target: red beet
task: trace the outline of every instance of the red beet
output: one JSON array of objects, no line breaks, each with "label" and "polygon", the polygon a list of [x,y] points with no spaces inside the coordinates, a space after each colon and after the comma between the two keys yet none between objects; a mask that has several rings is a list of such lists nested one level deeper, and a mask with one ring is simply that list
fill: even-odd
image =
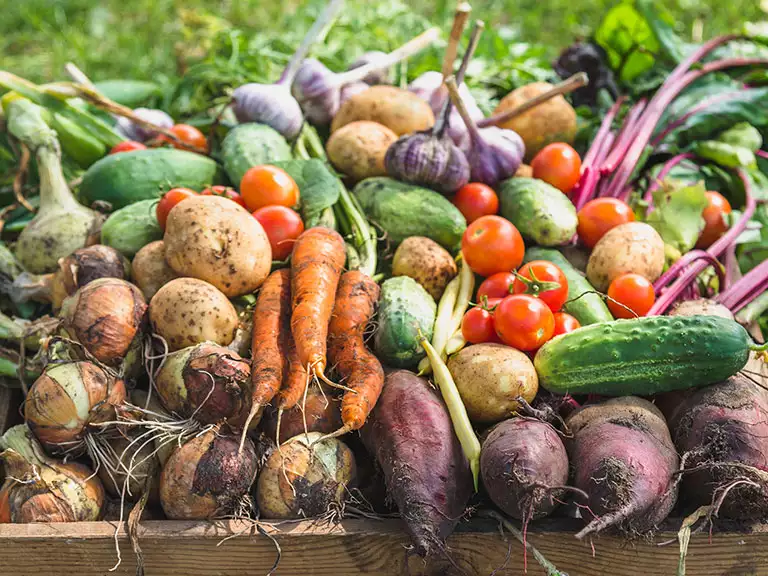
[{"label": "red beet", "polygon": [[455,435],[447,408],[425,380],[408,371],[401,370],[387,374],[383,391],[369,421],[362,430],[363,440],[369,452],[375,456],[384,474],[389,497],[395,502],[418,554],[425,557],[434,551],[445,551],[444,542],[464,512],[473,491],[473,480],[468,462]]},{"label": "red beet", "polygon": [[614,525],[629,534],[650,530],[666,518],[676,502],[677,489],[673,479],[678,467],[678,457],[671,439],[667,425],[661,412],[650,402],[636,397],[612,398],[604,403],[585,407],[569,417],[567,423],[574,436],[567,446],[570,459],[574,469],[574,485],[588,494],[588,505],[595,518],[589,519],[589,511],[583,511],[583,515],[591,521],[577,535],[578,539]]}]

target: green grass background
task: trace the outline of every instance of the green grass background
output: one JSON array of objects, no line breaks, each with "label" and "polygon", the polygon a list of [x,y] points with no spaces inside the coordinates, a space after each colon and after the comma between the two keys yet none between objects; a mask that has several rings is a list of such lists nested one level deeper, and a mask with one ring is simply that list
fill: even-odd
[{"label": "green grass background", "polygon": [[[304,3],[294,0],[4,0],[0,18],[0,67],[36,81],[47,81],[63,78],[63,65],[70,60],[76,62],[94,79],[117,78],[156,79],[176,74],[186,61],[204,53],[214,33],[232,26],[255,36],[266,27],[282,29],[290,24],[291,15],[301,10]],[[558,48],[590,33],[605,12],[617,0],[475,0],[473,16],[485,19],[489,26],[509,25],[521,41],[540,42]],[[764,19],[768,10],[768,0],[665,0],[660,3],[677,18],[678,30],[685,38],[709,37],[722,32],[739,30],[744,22]],[[447,17],[455,4],[453,0],[408,0],[415,10],[437,21]],[[387,0],[347,0],[351,4]]]}]

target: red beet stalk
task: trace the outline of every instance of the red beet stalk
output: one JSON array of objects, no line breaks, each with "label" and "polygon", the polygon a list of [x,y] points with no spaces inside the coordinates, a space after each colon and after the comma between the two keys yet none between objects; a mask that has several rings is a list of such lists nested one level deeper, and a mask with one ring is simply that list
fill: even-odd
[{"label": "red beet stalk", "polygon": [[734,313],[736,313],[753,300],[768,289],[768,261],[767,259],[750,271],[726,290],[722,292],[716,297],[716,301],[728,308]]}]

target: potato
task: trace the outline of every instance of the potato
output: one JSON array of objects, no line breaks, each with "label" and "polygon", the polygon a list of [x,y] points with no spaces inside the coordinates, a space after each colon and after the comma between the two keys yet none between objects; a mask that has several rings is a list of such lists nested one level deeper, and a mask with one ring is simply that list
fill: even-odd
[{"label": "potato", "polygon": [[529,178],[533,178],[533,169],[530,165],[526,164],[521,164],[518,169],[514,175],[514,177]]},{"label": "potato", "polygon": [[429,104],[409,91],[389,86],[380,85],[372,87],[351,97],[342,104],[331,125],[331,133],[335,132],[350,123],[361,120],[365,120],[377,122],[389,128],[398,136],[428,129],[434,125],[435,119]]},{"label": "potato", "polygon": [[134,282],[141,290],[146,298],[150,300],[161,287],[178,276],[165,260],[165,246],[162,240],[149,243],[141,248],[134,257],[132,265]]},{"label": "potato", "polygon": [[228,297],[234,297],[253,292],[261,285],[270,272],[272,257],[271,249],[267,236],[259,222],[244,208],[227,198],[216,196],[196,196],[187,199],[173,207],[168,216],[164,238],[166,261],[177,274],[207,281],[212,284]]},{"label": "potato", "polygon": [[339,171],[348,176],[355,182],[374,176],[383,176],[387,174],[384,162],[385,155],[390,145],[397,140],[397,135],[387,127],[372,121],[355,121],[344,126],[332,134],[327,143],[327,151],[330,161]]},{"label": "potato", "polygon": [[208,341],[226,346],[233,340],[238,324],[238,317],[236,309],[223,293],[214,286],[202,280],[191,278],[179,278],[171,281],[160,288],[150,301],[149,316],[153,332],[166,340],[171,351],[179,350],[185,347]]},{"label": "potato", "polygon": [[[513,130],[519,134],[525,143],[526,151],[525,160],[529,161],[545,146],[554,142],[573,143],[577,130],[577,116],[575,111],[561,94],[542,103],[528,111],[498,126]],[[521,87],[506,95],[499,103],[494,112],[496,114],[518,107],[529,100],[553,88],[551,84],[544,82],[536,82]]]},{"label": "potato", "polygon": [[665,262],[664,242],[654,228],[647,224],[638,222],[630,222],[618,226],[608,231],[598,242],[591,253],[586,270],[587,278],[597,290],[605,292],[616,277],[626,273],[636,273],[642,275],[651,282],[655,281],[662,273]]},{"label": "potato", "polygon": [[397,249],[393,258],[392,271],[392,276],[407,276],[415,280],[424,287],[435,300],[439,301],[447,285],[453,277],[457,275],[457,267],[453,258],[447,250],[429,238],[417,236],[412,236],[404,240]]},{"label": "potato", "polygon": [[538,377],[533,364],[526,354],[510,347],[499,344],[476,344],[463,349],[448,360],[448,367],[454,379],[470,419],[476,423],[495,423],[510,417],[519,407],[516,398],[520,396],[530,403],[535,397],[538,390]]}]

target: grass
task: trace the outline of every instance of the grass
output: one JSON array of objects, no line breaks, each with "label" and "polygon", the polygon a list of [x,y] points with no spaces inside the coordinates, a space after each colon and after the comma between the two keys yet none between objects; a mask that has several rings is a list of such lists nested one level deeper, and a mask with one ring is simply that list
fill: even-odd
[{"label": "grass", "polygon": [[[235,27],[255,37],[265,30],[284,29],[290,17],[307,3],[294,0],[271,2],[264,0],[102,0],[97,3],[90,0],[21,0],[5,4],[0,25],[0,52],[3,56],[2,68],[37,81],[49,81],[62,78],[64,63],[75,61],[94,79],[127,78],[162,80],[178,73],[188,60],[204,55],[217,31]],[[587,36],[615,0],[476,0],[474,16],[485,19],[492,28],[503,25],[510,28],[517,40],[541,43],[558,48],[568,44],[575,38]],[[725,2],[702,2],[698,0],[667,0],[661,3],[677,18],[679,31],[688,38],[696,34],[709,37],[722,32],[739,30],[744,21],[762,20],[766,16],[757,0],[729,0]],[[408,5],[438,23],[448,17],[455,2],[446,0],[409,0]],[[387,0],[348,0],[349,5],[378,2]]]}]

